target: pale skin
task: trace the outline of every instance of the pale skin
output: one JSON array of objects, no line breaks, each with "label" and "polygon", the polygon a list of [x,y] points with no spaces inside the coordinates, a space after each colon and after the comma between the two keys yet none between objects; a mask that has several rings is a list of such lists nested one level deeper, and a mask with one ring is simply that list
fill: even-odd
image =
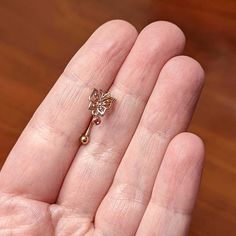
[{"label": "pale skin", "polygon": [[[199,63],[189,57],[181,55],[185,44],[185,36],[175,24],[161,21],[150,24],[138,34],[134,27],[125,21],[113,20],[99,27],[72,59],[56,83],[35,113],[12,150],[0,173],[0,235],[34,236],[68,236],[72,235],[79,236],[130,236],[134,235],[141,236],[178,236],[187,235],[199,185],[204,157],[204,145],[199,137],[186,131],[204,82],[204,73]],[[87,108],[89,96],[94,88],[109,90],[116,101],[111,111],[103,117],[101,125],[93,127],[89,145],[80,145],[79,139],[88,126],[91,116]]]}]

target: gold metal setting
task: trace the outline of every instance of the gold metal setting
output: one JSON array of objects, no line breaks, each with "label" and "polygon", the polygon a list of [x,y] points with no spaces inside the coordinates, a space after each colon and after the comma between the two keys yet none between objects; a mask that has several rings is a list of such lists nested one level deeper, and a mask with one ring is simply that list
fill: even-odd
[{"label": "gold metal setting", "polygon": [[88,127],[85,133],[81,136],[80,140],[82,144],[86,144],[89,142],[91,129],[92,129],[93,125],[99,125],[101,122],[101,116],[102,118],[105,114],[107,110],[111,109],[112,106],[115,100],[111,95],[110,92],[105,93],[101,90],[94,89],[92,93],[89,97],[89,104],[88,108],[91,112],[92,116],[92,118]]}]

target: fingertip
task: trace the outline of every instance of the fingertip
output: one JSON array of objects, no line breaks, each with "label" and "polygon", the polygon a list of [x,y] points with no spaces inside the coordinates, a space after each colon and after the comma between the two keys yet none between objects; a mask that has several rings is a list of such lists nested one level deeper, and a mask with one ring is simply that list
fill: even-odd
[{"label": "fingertip", "polygon": [[[89,81],[83,78],[85,76],[78,75],[78,68],[83,69],[86,74],[88,70],[87,65],[89,62],[90,64],[94,62],[99,67],[103,65],[112,66],[118,63],[120,65],[115,74],[117,74],[118,70],[129,53],[138,35],[137,31],[134,26],[126,21],[122,20],[112,20],[103,24],[98,28],[94,32],[85,43],[78,51],[66,67],[64,75],[65,73],[67,77],[79,77],[88,84]],[[103,69],[96,73],[102,73]],[[94,77],[92,74],[88,77]],[[97,70],[94,66],[93,70]],[[115,79],[112,76],[111,79]]]},{"label": "fingertip", "polygon": [[[176,51],[176,54],[180,53],[184,48],[186,39],[185,40],[185,36],[183,32],[178,26],[173,23],[166,21],[157,21],[153,22],[148,25],[141,31],[140,36],[144,35],[148,39],[147,40],[151,39],[153,44],[154,44],[153,39],[158,38],[159,44],[162,50],[164,50],[167,48],[166,45],[171,44],[172,46],[171,50]],[[152,47],[152,44],[150,44],[150,47]]]},{"label": "fingertip", "polygon": [[203,141],[198,135],[188,132],[184,132],[175,136],[170,143],[168,149],[170,148],[172,152],[178,153],[179,158],[184,159],[182,160],[189,159],[191,156],[191,160],[195,160],[198,162],[203,162],[205,154],[205,146]]},{"label": "fingertip", "polygon": [[125,44],[130,41],[133,42],[136,38],[138,35],[137,29],[130,23],[124,20],[118,19],[114,19],[116,20],[111,20],[106,22],[99,27],[94,33],[95,34],[100,33],[100,32],[104,33],[110,37],[114,40],[118,40]]},{"label": "fingertip", "polygon": [[199,62],[192,58],[188,56],[183,55],[177,56],[176,56],[172,58],[164,65],[160,74],[160,78],[164,78],[171,82],[169,86],[173,86],[173,83],[176,83],[187,88],[187,91],[191,91],[191,93],[196,94],[199,96],[201,90],[204,84],[204,80],[205,74],[203,69]]},{"label": "fingertip", "polygon": [[138,32],[134,25],[133,25],[129,22],[122,19],[116,19],[108,21],[101,26],[101,27],[106,26],[110,27],[114,30],[113,32],[117,30],[122,30],[126,33],[129,33],[135,35],[133,36],[137,36],[138,34]]},{"label": "fingertip", "polygon": [[192,75],[192,78],[196,78],[197,81],[202,84],[204,81],[205,73],[203,68],[199,62],[191,57],[185,55],[182,55],[174,57],[173,58],[169,60],[166,64],[166,67],[172,67],[174,73],[176,73],[182,77],[187,73],[189,74],[187,75]]}]

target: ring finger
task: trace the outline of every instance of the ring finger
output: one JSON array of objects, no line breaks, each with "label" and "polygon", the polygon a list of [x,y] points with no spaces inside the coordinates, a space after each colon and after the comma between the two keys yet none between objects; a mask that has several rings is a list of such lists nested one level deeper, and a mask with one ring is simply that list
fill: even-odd
[{"label": "ring finger", "polygon": [[[121,162],[117,171],[111,187],[99,207],[95,221],[96,226],[106,235],[134,235],[149,201],[153,187],[153,185],[167,147],[172,138],[180,132],[185,131],[192,116],[194,108],[202,87],[204,74],[200,65],[194,59],[184,56],[178,56],[169,60],[162,69],[155,87],[145,109],[138,127]],[[166,185],[168,185],[168,179],[165,179]]]}]

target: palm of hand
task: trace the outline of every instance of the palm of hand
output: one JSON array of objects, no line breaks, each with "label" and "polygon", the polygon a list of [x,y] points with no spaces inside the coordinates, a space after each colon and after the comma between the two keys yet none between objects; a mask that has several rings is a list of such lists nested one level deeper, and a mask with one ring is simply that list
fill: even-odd
[{"label": "palm of hand", "polygon": [[[66,235],[107,235],[111,236],[130,235],[185,235],[188,229],[199,183],[204,152],[201,140],[193,134],[184,133],[190,120],[203,83],[203,71],[197,62],[187,56],[179,56],[184,46],[184,35],[175,25],[165,22],[156,22],[146,27],[139,35],[131,25],[122,21],[110,21],[99,28],[73,58],[57,82],[36,112],[11,152],[1,172],[0,179],[0,235]],[[92,130],[90,143],[81,147],[78,143],[79,137],[88,125],[91,116],[87,110],[88,99],[93,87],[111,91],[117,101],[112,112],[102,118],[102,124]]]}]

